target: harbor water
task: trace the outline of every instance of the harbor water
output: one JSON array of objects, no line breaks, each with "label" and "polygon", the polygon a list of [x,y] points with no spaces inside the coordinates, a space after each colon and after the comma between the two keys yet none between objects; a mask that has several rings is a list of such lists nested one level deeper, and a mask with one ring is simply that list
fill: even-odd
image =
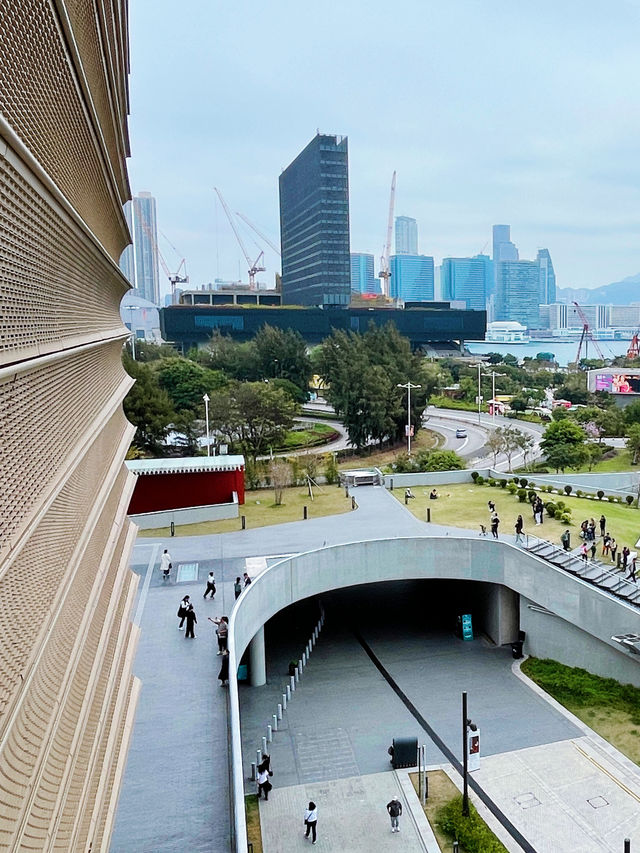
[{"label": "harbor water", "polygon": [[[510,353],[521,361],[526,357],[535,358],[538,353],[542,352],[553,353],[557,362],[561,366],[566,366],[575,360],[578,347],[578,341],[566,342],[556,342],[548,341],[531,341],[527,343],[497,342],[465,342],[466,347],[473,355],[485,355],[491,352],[498,352],[502,354]],[[631,340],[600,340],[598,344],[605,358],[612,358],[625,355]],[[586,344],[583,344],[581,357],[600,358],[592,342],[588,342],[588,354],[585,350]]]}]

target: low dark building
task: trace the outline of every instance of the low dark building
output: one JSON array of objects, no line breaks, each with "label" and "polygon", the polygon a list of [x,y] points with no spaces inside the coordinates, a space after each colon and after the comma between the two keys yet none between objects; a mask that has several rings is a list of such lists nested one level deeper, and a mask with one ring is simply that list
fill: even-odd
[{"label": "low dark building", "polygon": [[205,344],[215,331],[219,331],[241,341],[251,340],[265,324],[282,329],[295,329],[310,344],[320,343],[336,329],[348,331],[365,332],[371,324],[381,326],[391,322],[416,348],[431,344],[452,344],[456,349],[466,340],[484,340],[486,327],[486,311],[452,310],[447,303],[418,303],[420,307],[400,309],[394,308],[383,309],[363,308],[334,309],[281,307],[260,307],[188,305],[169,306],[160,311],[162,336],[165,340],[176,344],[184,351]]}]

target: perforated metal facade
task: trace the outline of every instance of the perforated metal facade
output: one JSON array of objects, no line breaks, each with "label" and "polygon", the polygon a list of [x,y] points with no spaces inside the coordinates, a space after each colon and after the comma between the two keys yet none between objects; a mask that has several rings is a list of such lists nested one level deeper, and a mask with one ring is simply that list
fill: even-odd
[{"label": "perforated metal facade", "polygon": [[132,382],[120,366],[125,333],[118,305],[128,285],[116,262],[130,238],[121,207],[130,194],[127,176],[128,49],[125,0],[0,0],[0,449],[0,851],[107,851],[138,686],[130,674],[137,631],[130,621],[137,581],[127,566],[135,530],[125,516],[134,480],[122,463],[133,431],[123,415],[121,402]]}]

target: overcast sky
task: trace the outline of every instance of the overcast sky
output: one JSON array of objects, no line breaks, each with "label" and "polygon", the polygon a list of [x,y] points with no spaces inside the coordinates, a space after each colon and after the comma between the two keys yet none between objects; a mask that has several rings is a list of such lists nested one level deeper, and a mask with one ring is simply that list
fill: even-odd
[{"label": "overcast sky", "polygon": [[[395,0],[325,0],[319,3],[245,0],[131,0],[131,191],[150,190],[157,198],[159,228],[180,252],[178,257],[161,236],[159,245],[172,269],[184,254],[192,285],[246,275],[246,265],[212,188],[219,186],[233,211],[241,211],[279,244],[278,175],[319,130],[349,137],[351,250],[380,254],[385,235],[391,173],[397,169],[396,213],[418,219],[420,252],[441,258],[490,251],[491,224],[508,222],[522,258],[534,258],[538,247],[550,248],[560,286],[594,287],[640,272],[640,49],[640,0],[488,0]],[[265,246],[267,272],[259,278],[272,283],[280,259]],[[250,255],[260,251],[245,233]]]}]

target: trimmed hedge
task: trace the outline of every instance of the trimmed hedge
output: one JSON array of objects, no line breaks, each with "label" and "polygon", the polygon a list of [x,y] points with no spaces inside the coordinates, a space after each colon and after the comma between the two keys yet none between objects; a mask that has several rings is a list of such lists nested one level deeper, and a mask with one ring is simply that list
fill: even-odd
[{"label": "trimmed hedge", "polygon": [[436,821],[438,828],[452,840],[457,840],[468,853],[507,853],[506,849],[480,817],[472,803],[469,803],[469,817],[462,816],[462,798],[461,794],[439,809],[436,815]]}]

